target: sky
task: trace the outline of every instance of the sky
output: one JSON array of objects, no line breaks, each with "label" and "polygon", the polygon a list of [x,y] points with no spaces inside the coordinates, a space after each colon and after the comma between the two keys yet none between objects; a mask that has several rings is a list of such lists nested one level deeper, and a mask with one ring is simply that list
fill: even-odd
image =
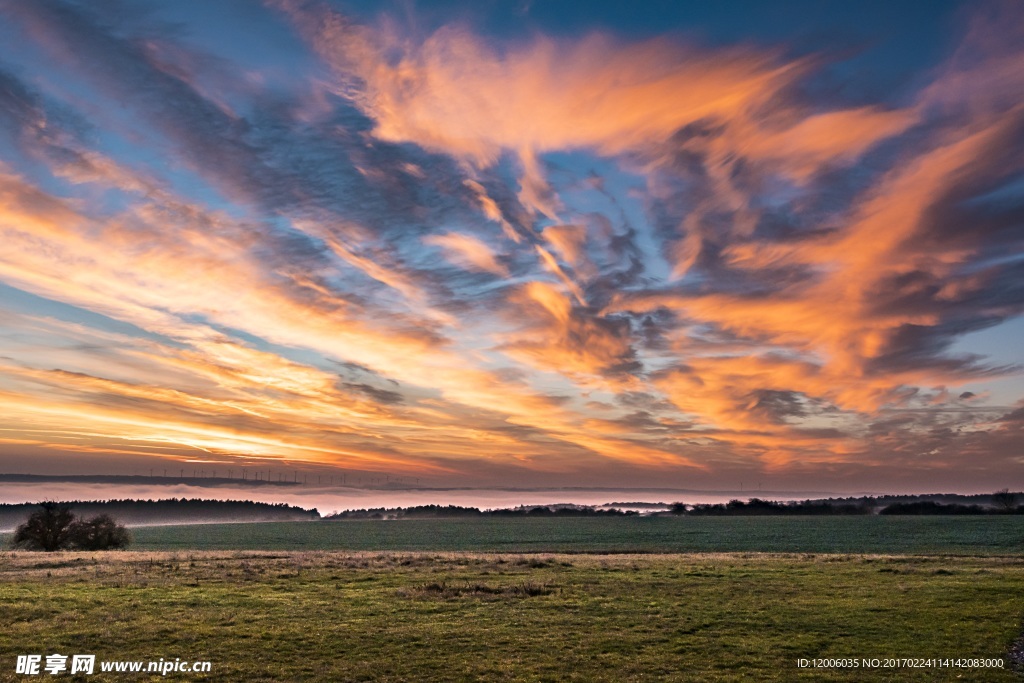
[{"label": "sky", "polygon": [[1014,2],[679,2],[226,0],[222,2],[0,0],[0,472],[50,474],[232,473],[275,478],[286,472],[443,487],[653,487],[975,492],[1024,487],[1024,63],[1024,6]]}]

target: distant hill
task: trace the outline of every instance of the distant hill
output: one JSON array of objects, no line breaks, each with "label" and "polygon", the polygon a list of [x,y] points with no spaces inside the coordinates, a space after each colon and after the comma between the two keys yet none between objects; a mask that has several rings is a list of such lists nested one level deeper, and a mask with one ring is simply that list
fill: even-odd
[{"label": "distant hill", "polygon": [[[320,512],[282,503],[274,504],[250,501],[189,499],[170,499],[156,500],[67,501],[62,503],[71,507],[76,516],[90,517],[107,513],[119,522],[128,526],[238,522],[288,521],[307,521],[320,519]],[[10,531],[25,521],[39,505],[32,503],[5,504],[0,504],[0,531]]]}]

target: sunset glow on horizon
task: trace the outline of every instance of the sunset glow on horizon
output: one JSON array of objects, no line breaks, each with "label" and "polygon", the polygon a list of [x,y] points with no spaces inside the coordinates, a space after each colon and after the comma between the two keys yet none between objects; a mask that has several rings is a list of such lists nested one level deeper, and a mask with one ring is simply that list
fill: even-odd
[{"label": "sunset glow on horizon", "polygon": [[986,491],[1024,486],[1024,7],[1015,3],[869,3],[852,14],[850,4],[797,2],[772,10],[765,2],[640,8],[564,2],[376,3],[291,0],[211,3],[0,1],[0,473],[104,474],[187,468],[373,473],[441,486],[565,486],[731,488]]}]

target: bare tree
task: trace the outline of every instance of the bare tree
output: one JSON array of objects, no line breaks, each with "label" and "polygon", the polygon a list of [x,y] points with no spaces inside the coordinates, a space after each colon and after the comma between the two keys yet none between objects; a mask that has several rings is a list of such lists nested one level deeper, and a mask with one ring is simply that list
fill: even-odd
[{"label": "bare tree", "polygon": [[16,529],[12,542],[12,546],[19,549],[38,550],[50,552],[67,548],[71,546],[71,528],[75,521],[75,517],[67,506],[52,502],[43,502],[39,510],[30,515],[27,521]]},{"label": "bare tree", "polygon": [[40,509],[30,515],[27,521],[16,529],[11,545],[14,549],[38,550],[50,552],[67,549],[96,550],[121,549],[127,547],[131,540],[128,530],[108,515],[102,514],[88,520],[75,518],[69,506],[51,502],[41,503]]},{"label": "bare tree", "polygon": [[1007,489],[1003,489],[994,493],[991,498],[993,504],[997,507],[1007,512],[1014,510],[1016,506],[1017,494],[1011,492]]},{"label": "bare tree", "polygon": [[69,532],[72,547],[83,550],[108,550],[125,548],[131,543],[131,537],[126,527],[117,523],[113,518],[105,513],[87,520],[77,520],[72,524]]}]

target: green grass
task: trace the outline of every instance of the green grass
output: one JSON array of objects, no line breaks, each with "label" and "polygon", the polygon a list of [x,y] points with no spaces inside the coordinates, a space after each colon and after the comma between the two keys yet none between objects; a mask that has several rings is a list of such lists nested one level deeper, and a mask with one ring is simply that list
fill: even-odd
[{"label": "green grass", "polygon": [[797,658],[977,657],[1002,659],[1021,631],[1024,602],[1024,520],[1017,517],[507,518],[230,524],[138,528],[133,553],[0,553],[0,680],[30,680],[13,674],[16,654],[96,654],[100,660],[208,659],[215,664],[211,675],[98,674],[78,680],[342,681],[944,681],[1020,681],[1018,673],[988,669],[809,670],[796,668]]},{"label": "green grass", "polygon": [[1002,657],[1019,633],[1024,602],[1024,564],[1013,558],[892,557],[833,555],[517,555],[390,553],[123,552],[119,553],[0,553],[0,680],[30,680],[12,675],[17,653],[93,653],[101,659],[211,659],[213,674],[202,676],[97,675],[79,680],[349,681],[1010,681],[1021,679],[1010,671],[929,669],[814,671],[797,669],[796,658],[884,657]]},{"label": "green grass", "polygon": [[386,521],[294,522],[153,527],[134,529],[135,550],[242,550],[251,549],[312,550],[397,550],[531,552],[777,552],[1002,555],[1024,555],[1024,516],[950,517],[878,516],[872,517],[568,518],[471,518]]}]

